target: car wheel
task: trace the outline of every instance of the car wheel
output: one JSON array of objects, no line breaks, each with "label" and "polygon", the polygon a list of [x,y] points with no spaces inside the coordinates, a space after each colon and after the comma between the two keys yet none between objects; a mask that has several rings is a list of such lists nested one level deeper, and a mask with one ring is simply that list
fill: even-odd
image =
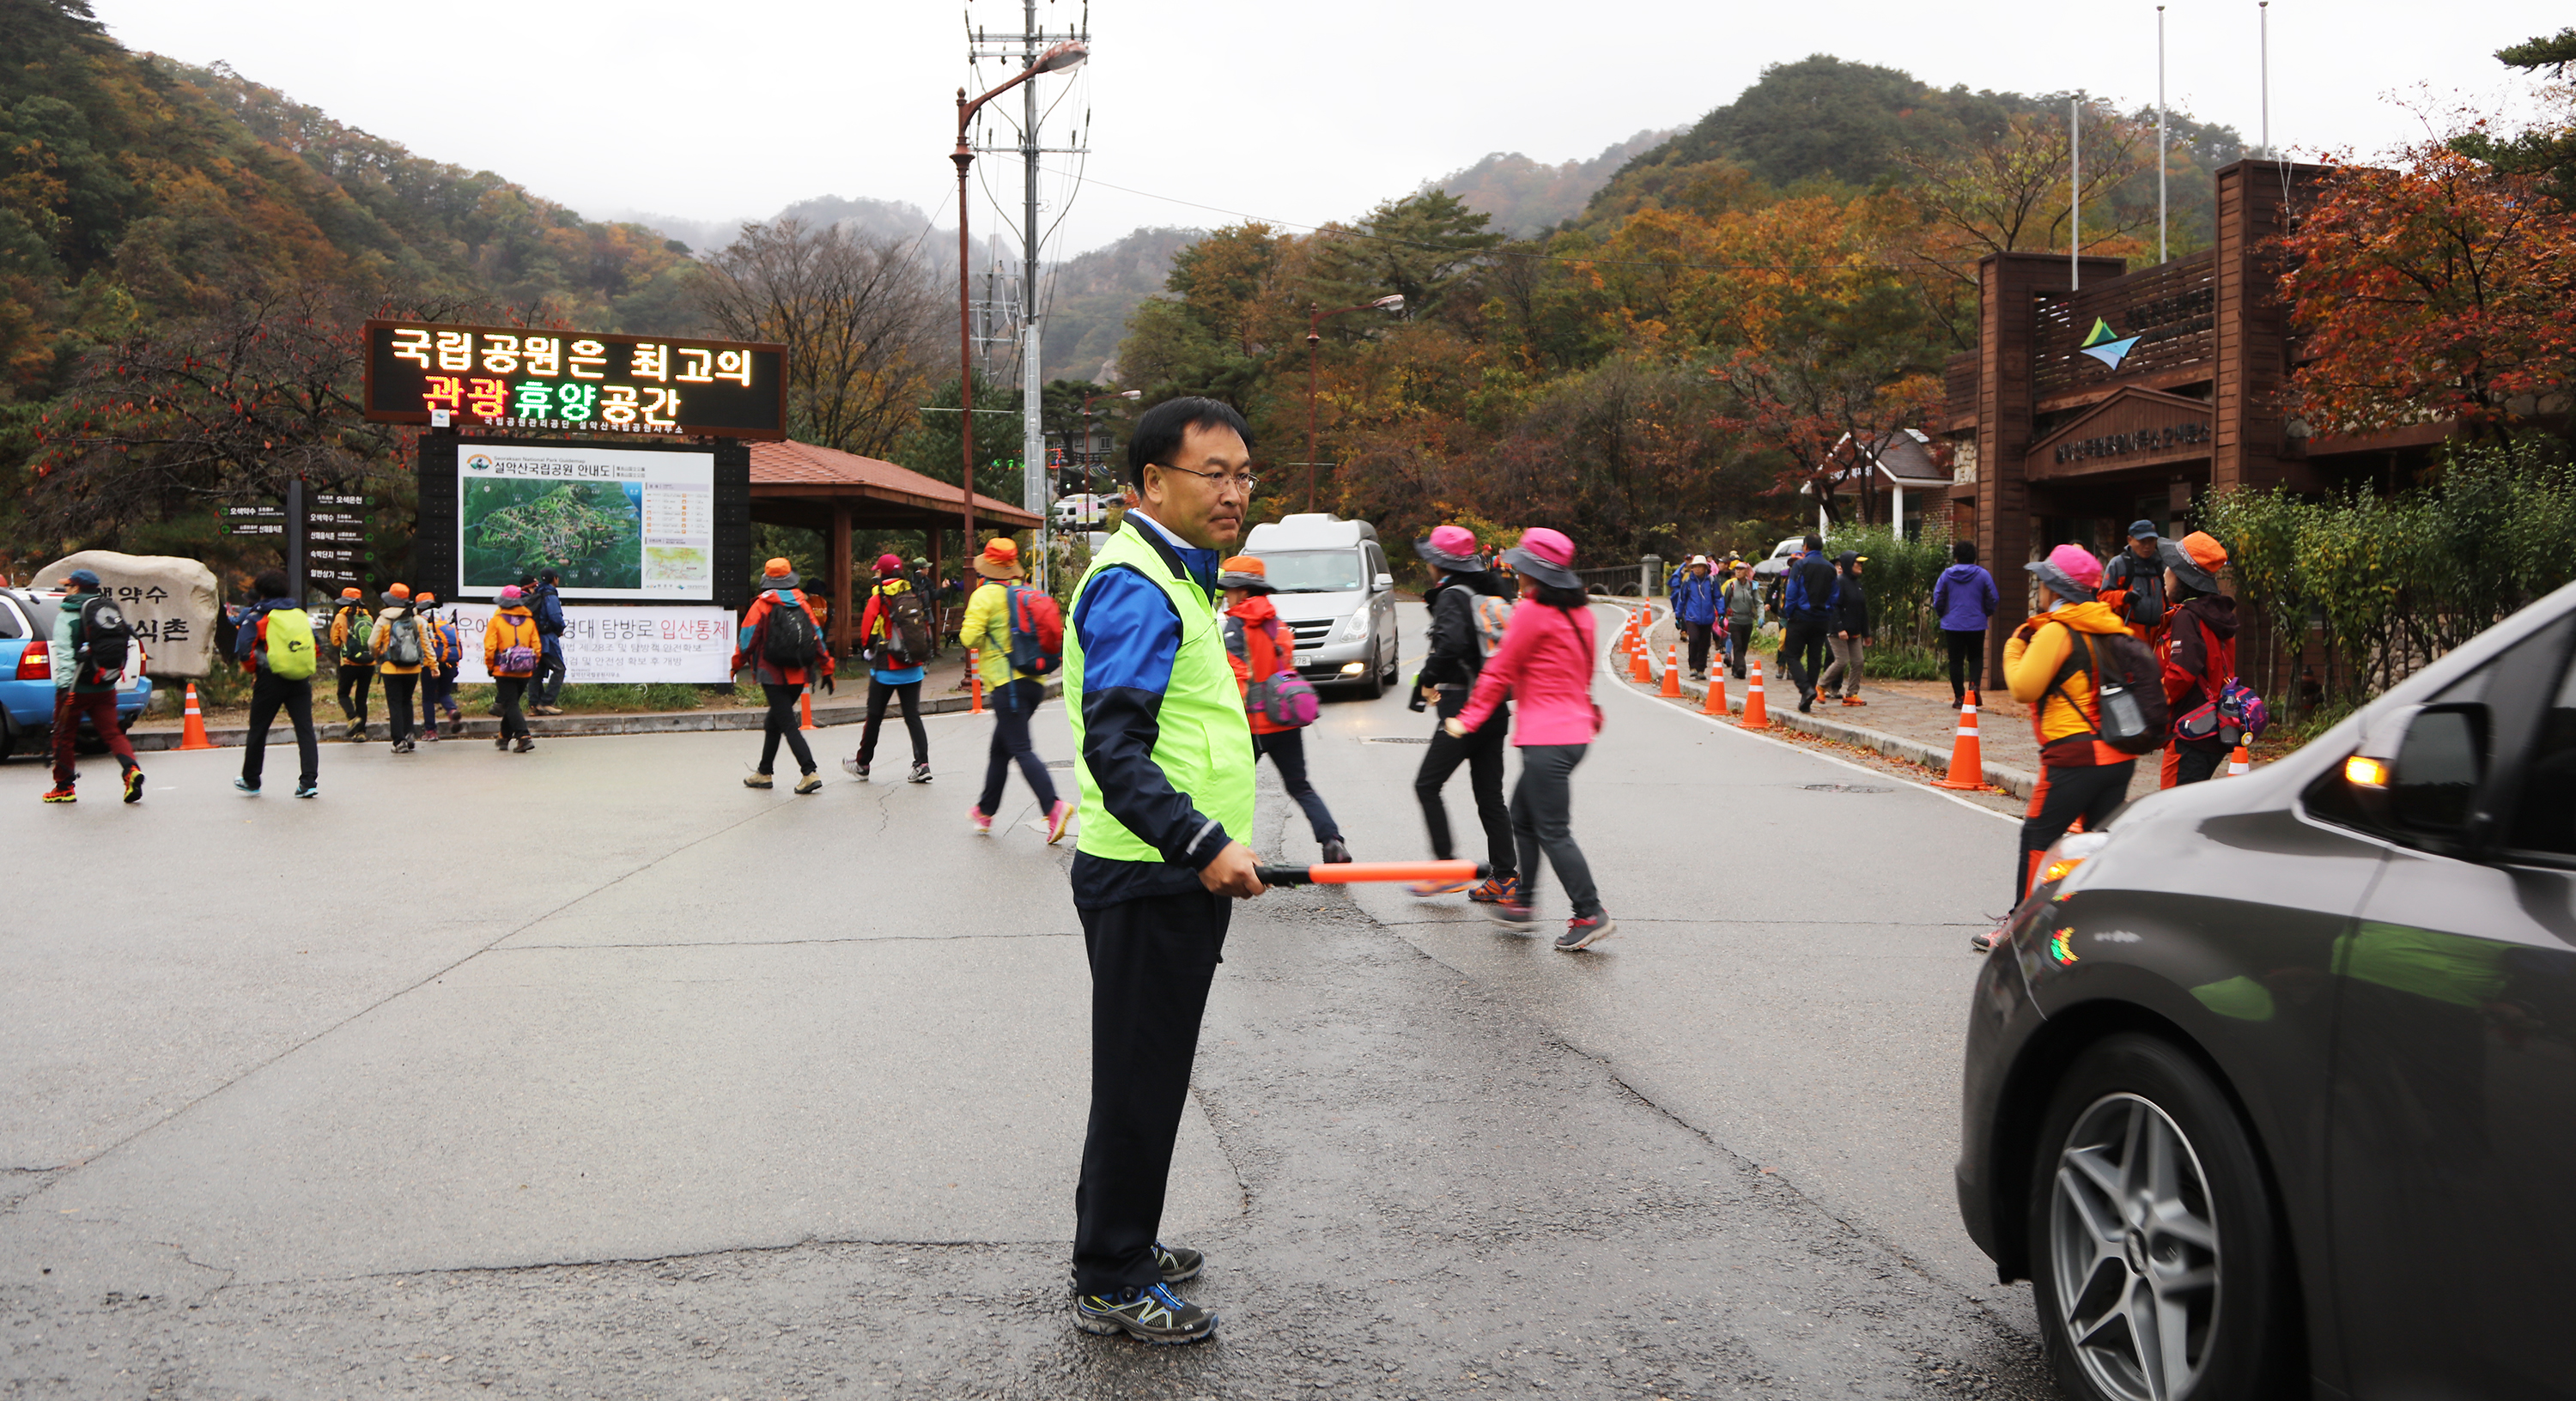
[{"label": "car wheel", "polygon": [[1380,699],[1385,693],[1387,688],[1385,670],[1373,655],[1369,667],[1361,684],[1361,690],[1364,697],[1370,700]]},{"label": "car wheel", "polygon": [[5,761],[14,753],[19,739],[18,731],[8,718],[5,711],[0,711],[0,761]]},{"label": "car wheel", "polygon": [[2058,1084],[2039,1142],[2027,1207],[2035,1302],[2051,1367],[2068,1395],[2102,1401],[2220,1401],[2285,1394],[2282,1374],[2297,1349],[2283,1338],[2298,1328],[2277,1212],[2248,1138],[2228,1099],[2198,1064],[2165,1040],[2125,1033],[2088,1048]]}]

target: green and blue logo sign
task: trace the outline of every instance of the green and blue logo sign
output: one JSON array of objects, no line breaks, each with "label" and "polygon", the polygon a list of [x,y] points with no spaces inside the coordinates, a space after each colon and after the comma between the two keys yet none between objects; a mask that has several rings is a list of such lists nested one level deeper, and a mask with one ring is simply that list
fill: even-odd
[{"label": "green and blue logo sign", "polygon": [[2098,360],[2112,370],[2116,370],[2128,354],[2139,342],[2139,336],[2121,337],[2109,327],[2106,320],[2097,317],[2096,323],[2079,344],[2079,351]]}]

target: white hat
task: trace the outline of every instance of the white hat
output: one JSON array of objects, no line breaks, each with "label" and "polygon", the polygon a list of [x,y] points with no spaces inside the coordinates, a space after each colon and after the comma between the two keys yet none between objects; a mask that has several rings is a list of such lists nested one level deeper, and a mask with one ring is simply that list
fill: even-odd
[{"label": "white hat", "polygon": [[1688,563],[1692,566],[1710,565],[1712,562],[1706,554],[1695,554]]}]

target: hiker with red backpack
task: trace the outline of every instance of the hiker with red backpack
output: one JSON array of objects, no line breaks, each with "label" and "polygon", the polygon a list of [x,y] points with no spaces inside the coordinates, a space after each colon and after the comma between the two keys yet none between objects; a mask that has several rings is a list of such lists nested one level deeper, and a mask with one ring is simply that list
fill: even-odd
[{"label": "hiker with red backpack", "polygon": [[58,607],[48,651],[56,695],[52,733],[54,787],[41,797],[47,804],[76,802],[76,746],[80,719],[85,718],[122,768],[124,801],[131,804],[142,797],[144,776],[128,738],[117,722],[116,694],[129,669],[140,671],[143,658],[130,626],[94,571],[78,568],[67,577],[68,593]]},{"label": "hiker with red backpack", "polygon": [[935,632],[927,597],[906,578],[902,559],[888,552],[876,562],[877,581],[864,608],[859,628],[861,655],[872,667],[865,722],[857,755],[844,766],[861,781],[868,780],[881,724],[890,700],[898,700],[912,745],[913,761],[907,780],[918,785],[931,782],[927,734],[919,714],[919,697]]},{"label": "hiker with red backpack", "polygon": [[255,796],[261,791],[266,743],[271,726],[281,707],[287,713],[295,733],[301,762],[296,798],[318,797],[318,737],[312,713],[312,680],[319,666],[313,618],[291,594],[291,584],[284,570],[270,568],[254,578],[254,589],[263,600],[237,627],[233,655],[254,678],[241,774],[233,782],[238,790]]},{"label": "hiker with red backpack", "polygon": [[1435,710],[1435,728],[1414,783],[1435,860],[1454,860],[1452,832],[1441,790],[1462,763],[1467,766],[1478,819],[1485,836],[1489,875],[1482,883],[1427,881],[1408,886],[1411,895],[1426,897],[1465,892],[1473,902],[1490,904],[1519,901],[1520,885],[1509,810],[1502,792],[1510,714],[1508,701],[1497,701],[1492,720],[1464,738],[1452,736],[1437,723],[1458,716],[1508,623],[1512,603],[1481,555],[1474,534],[1459,525],[1443,525],[1415,545],[1417,554],[1434,568],[1434,577],[1424,596],[1431,616],[1426,655],[1410,708]]},{"label": "hiker with red backpack", "polygon": [[819,677],[829,661],[819,624],[800,591],[801,580],[786,558],[771,558],[765,563],[760,590],[741,622],[732,670],[751,669],[767,700],[762,749],[757,770],[743,779],[746,788],[772,789],[773,767],[782,738],[799,766],[801,776],[793,791],[802,796],[818,792],[822,785],[811,750],[801,733],[798,700],[810,678]]},{"label": "hiker with red backpack", "polygon": [[522,704],[542,659],[542,639],[525,594],[516,585],[501,588],[483,640],[487,668],[496,688],[496,707],[501,721],[495,749],[532,752],[534,745]]},{"label": "hiker with red backpack", "polygon": [[1301,732],[1318,714],[1319,699],[1313,687],[1295,669],[1293,631],[1277,617],[1263,560],[1252,555],[1223,559],[1218,582],[1228,601],[1223,626],[1225,643],[1237,682],[1243,693],[1255,756],[1271,759],[1287,792],[1304,811],[1325,863],[1348,863],[1352,859],[1340,829],[1307,775]]},{"label": "hiker with red backpack", "polygon": [[2032,858],[2052,846],[2080,817],[2088,831],[2099,829],[2125,801],[2138,755],[2165,743],[2167,715],[2161,668],[2118,611],[2096,598],[2104,568],[2081,545],[2065,544],[2025,567],[2039,577],[2049,608],[2017,629],[2005,645],[2004,670],[2014,701],[2030,705],[2043,768],[2028,808],[2015,861],[2012,905],[2017,907],[2029,888]]},{"label": "hiker with red backpack", "polygon": [[2205,532],[2193,532],[2179,542],[2162,541],[2166,596],[2175,603],[2166,616],[2161,678],[2172,720],[2172,740],[2164,752],[2161,788],[2210,780],[2234,747],[2262,727],[2259,722],[2248,725],[2248,709],[2260,713],[2261,701],[2237,679],[2236,664],[2237,609],[2235,600],[2220,593],[2215,572],[2229,561],[2225,548]]},{"label": "hiker with red backpack", "polygon": [[1030,739],[1030,720],[1044,696],[1042,677],[1058,672],[1062,664],[1062,613],[1050,596],[1022,584],[1016,544],[1007,537],[995,537],[973,564],[984,580],[967,602],[959,641],[977,653],[979,671],[995,721],[983,791],[969,815],[974,832],[988,835],[999,808],[1011,765],[1016,761],[1045,815],[1049,845],[1062,838],[1075,808],[1058,794]]}]

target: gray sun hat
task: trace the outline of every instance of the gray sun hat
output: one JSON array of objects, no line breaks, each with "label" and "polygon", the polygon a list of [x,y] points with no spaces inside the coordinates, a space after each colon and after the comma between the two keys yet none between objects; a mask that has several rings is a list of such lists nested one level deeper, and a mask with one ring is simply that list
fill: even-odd
[{"label": "gray sun hat", "polygon": [[2205,594],[2219,593],[2219,585],[2215,576],[2189,558],[2179,542],[2163,538],[2159,543],[2159,561],[2166,568],[2172,571],[2181,582]]}]

